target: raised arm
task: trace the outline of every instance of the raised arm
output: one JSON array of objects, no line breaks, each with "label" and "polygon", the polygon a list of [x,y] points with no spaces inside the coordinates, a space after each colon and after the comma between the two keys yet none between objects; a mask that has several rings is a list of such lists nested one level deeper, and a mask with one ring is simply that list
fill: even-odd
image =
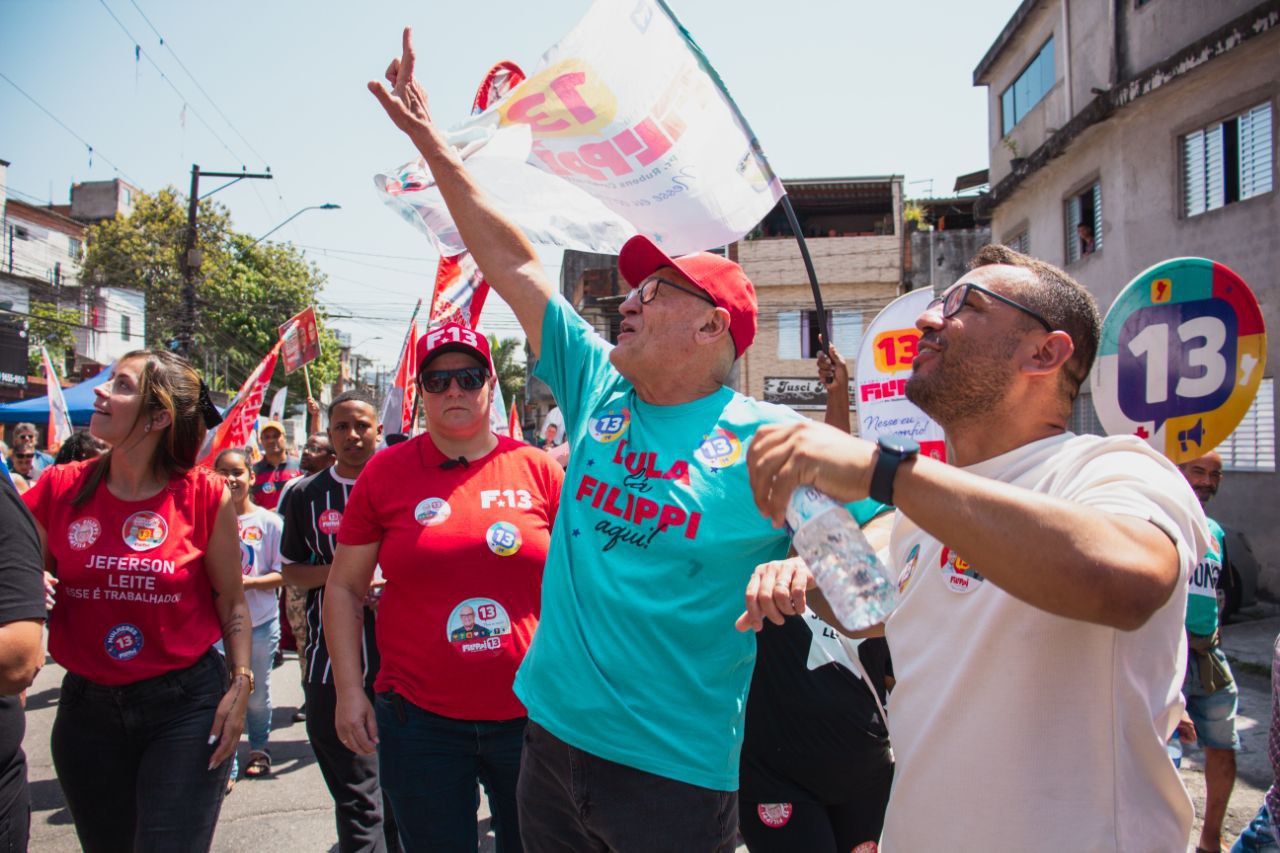
[{"label": "raised arm", "polygon": [[[824,419],[825,423],[847,433],[851,431],[849,390],[849,376],[847,364],[833,344],[818,353],[817,362],[819,376],[826,389],[826,409]],[[826,345],[825,336],[820,335],[821,342]]]},{"label": "raised arm", "polygon": [[391,61],[385,75],[392,87],[390,91],[379,81],[371,81],[367,86],[395,124],[408,136],[425,160],[465,244],[487,281],[512,308],[523,328],[535,356],[540,354],[542,322],[546,306],[555,290],[532,246],[517,226],[494,207],[472,180],[461,160],[431,120],[426,93],[413,77],[415,60],[410,27],[403,31],[402,57]]},{"label": "raised arm", "polygon": [[[898,469],[894,489],[895,505],[912,521],[977,566],[988,580],[1028,604],[1057,615],[1132,631],[1144,624],[1174,593],[1180,573],[1179,555],[1171,539],[1152,522],[1133,516],[1111,513],[977,476],[932,459],[919,457]],[[816,423],[762,427],[751,443],[748,460],[757,504],[780,525],[789,495],[800,484],[811,484],[840,501],[850,501],[866,497],[877,448],[873,445]]]}]

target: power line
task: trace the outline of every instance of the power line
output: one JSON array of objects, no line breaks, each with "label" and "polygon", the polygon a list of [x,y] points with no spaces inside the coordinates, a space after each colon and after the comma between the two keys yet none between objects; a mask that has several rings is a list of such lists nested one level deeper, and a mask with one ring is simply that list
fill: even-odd
[{"label": "power line", "polygon": [[430,262],[437,259],[425,256],[406,256],[342,249],[311,245],[297,244],[299,248],[319,251],[326,254],[333,253],[354,255],[387,259]]},{"label": "power line", "polygon": [[[7,82],[79,142],[86,147],[90,157],[90,165],[96,150],[94,146],[82,137],[33,97],[15,83],[11,78],[0,72],[0,77]],[[120,175],[135,185],[141,186],[140,182],[130,176],[104,155],[98,152],[98,156],[109,165]]]},{"label": "power line", "polygon": [[123,23],[107,5],[105,0],[98,0],[102,6],[134,45],[136,54],[146,58],[159,74],[162,79],[168,84],[197,119],[204,125],[223,148],[236,160],[240,161],[242,168],[247,168],[244,159],[235,152],[229,146],[209,123],[191,103],[190,99],[183,94],[164,72],[147,51],[142,48],[138,39],[134,37]]},{"label": "power line", "polygon": [[225,113],[217,104],[179,57],[172,47],[151,21],[135,0],[130,0],[131,4],[150,28],[159,40],[160,44],[165,48],[198,89],[206,98],[218,114],[233,132],[264,165],[268,162],[249,142]]}]

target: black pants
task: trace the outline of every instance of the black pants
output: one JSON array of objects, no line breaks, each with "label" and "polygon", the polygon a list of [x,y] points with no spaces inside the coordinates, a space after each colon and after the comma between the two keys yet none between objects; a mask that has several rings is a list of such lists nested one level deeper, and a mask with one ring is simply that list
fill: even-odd
[{"label": "black pants", "polygon": [[526,852],[580,853],[584,851],[634,851],[646,853],[731,853],[735,848],[737,817],[737,792],[707,789],[615,763],[568,745],[531,720],[527,725],[517,793],[520,829]]},{"label": "black pants", "polygon": [[850,798],[842,802],[824,803],[811,798],[794,798],[789,802],[756,803],[740,798],[740,833],[750,853],[790,853],[795,850],[810,853],[842,853],[877,849],[867,844],[878,844],[882,830],[895,766],[888,764],[867,778],[864,784],[849,792]]},{"label": "black pants", "polygon": [[69,672],[64,678],[52,733],[52,757],[81,845],[85,851],[209,851],[230,768],[230,760],[210,770],[207,763],[214,748],[208,741],[216,708],[227,688],[228,676],[221,656],[212,650],[189,668],[120,687],[101,686]]},{"label": "black pants", "polygon": [[[0,853],[25,853],[28,847],[30,819],[30,800],[27,782],[27,766],[24,752],[19,746],[9,760],[0,763]],[[16,706],[18,697],[0,697],[0,703],[11,700]]]},{"label": "black pants", "polygon": [[[339,850],[343,853],[381,853],[388,850],[398,850],[394,820],[389,804],[385,804],[379,784],[379,767],[376,755],[366,756],[353,753],[339,741],[335,726],[336,694],[334,685],[306,682],[304,686],[307,733],[324,779],[334,801]],[[372,702],[375,696],[369,691],[369,697]]]}]

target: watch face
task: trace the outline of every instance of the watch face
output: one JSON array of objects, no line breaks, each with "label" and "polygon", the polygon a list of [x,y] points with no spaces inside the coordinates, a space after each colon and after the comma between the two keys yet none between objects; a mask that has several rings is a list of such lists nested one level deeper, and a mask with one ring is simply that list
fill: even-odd
[{"label": "watch face", "polygon": [[920,445],[913,439],[899,435],[885,435],[880,437],[878,442],[883,449],[901,456],[915,455],[919,453]]}]

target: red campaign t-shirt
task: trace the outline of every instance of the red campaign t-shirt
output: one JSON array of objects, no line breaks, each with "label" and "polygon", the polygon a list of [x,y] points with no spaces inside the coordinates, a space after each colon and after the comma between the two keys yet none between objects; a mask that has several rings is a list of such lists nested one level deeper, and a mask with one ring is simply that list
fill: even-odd
[{"label": "red campaign t-shirt", "polygon": [[50,655],[66,669],[99,684],[115,686],[132,683],[192,665],[222,635],[203,556],[225,487],[224,479],[206,469],[196,468],[174,478],[159,494],[143,501],[122,501],[111,494],[104,479],[88,502],[76,508],[71,504],[94,464],[93,460],[50,467],[23,497],[28,507],[46,531],[48,546],[59,582],[48,621]]},{"label": "red campaign t-shirt", "polygon": [[381,542],[377,558],[386,583],[377,614],[376,633],[382,664],[374,686],[378,692],[393,690],[417,706],[446,717],[469,720],[505,720],[527,714],[511,688],[539,620],[542,576],[564,472],[541,451],[501,435],[493,452],[467,466],[441,467],[447,460],[426,434],[378,452],[363,470],[351,492],[338,535],[339,544],[358,545]]}]

